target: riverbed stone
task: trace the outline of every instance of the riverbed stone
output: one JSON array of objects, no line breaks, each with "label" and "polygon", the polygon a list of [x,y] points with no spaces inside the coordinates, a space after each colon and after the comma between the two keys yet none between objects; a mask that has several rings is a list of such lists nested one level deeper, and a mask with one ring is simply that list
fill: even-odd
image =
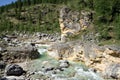
[{"label": "riverbed stone", "polygon": [[120,63],[113,63],[109,65],[108,64],[108,68],[107,66],[104,72],[104,77],[110,79],[111,78],[116,79],[120,79]]},{"label": "riverbed stone", "polygon": [[68,61],[66,60],[61,60],[59,61],[60,63],[59,67],[62,68],[68,68],[70,65]]},{"label": "riverbed stone", "polygon": [[20,77],[16,76],[4,76],[4,77],[0,79],[1,80],[28,80],[23,76],[18,76]]},{"label": "riverbed stone", "polygon": [[4,69],[6,67],[6,63],[4,61],[0,61],[0,69]]},{"label": "riverbed stone", "polygon": [[8,65],[5,69],[5,75],[10,76],[20,76],[24,73],[26,72],[23,70],[23,68],[16,64],[12,64]]}]

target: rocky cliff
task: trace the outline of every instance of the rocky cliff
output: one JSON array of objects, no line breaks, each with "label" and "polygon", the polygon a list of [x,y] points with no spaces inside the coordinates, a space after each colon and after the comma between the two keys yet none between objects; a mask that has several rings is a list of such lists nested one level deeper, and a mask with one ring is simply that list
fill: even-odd
[{"label": "rocky cliff", "polygon": [[91,13],[87,11],[82,11],[80,12],[71,10],[70,8],[64,7],[60,10],[59,25],[60,23],[61,35],[61,41],[63,42],[67,41],[67,38],[68,36],[77,35],[80,31],[85,29],[89,26]]},{"label": "rocky cliff", "polygon": [[63,59],[72,61],[76,62],[80,62],[79,61],[84,63],[89,67],[93,68],[94,69],[98,72],[100,72],[103,76],[107,78],[111,78],[120,79],[120,72],[119,74],[120,66],[119,68],[120,62],[120,46],[113,45],[105,46],[98,46],[97,44],[90,42],[73,41],[72,42],[60,43],[56,43],[51,46],[48,50],[48,54],[53,57],[57,59]]},{"label": "rocky cliff", "polygon": [[61,32],[61,41],[63,42],[52,44],[48,50],[48,54],[53,57],[57,59],[61,59],[70,60],[77,62],[79,61],[84,63],[89,67],[93,68],[96,72],[100,73],[106,78],[120,79],[120,46],[114,45],[108,45],[100,46],[96,43],[92,41],[88,40],[89,41],[81,41],[80,39],[75,41],[67,41],[67,36],[74,35],[75,35],[81,31],[82,30],[87,29],[85,28],[89,27],[90,18],[87,16],[91,14],[88,12],[82,12],[80,13],[76,11],[72,11],[72,10],[66,7],[63,7],[60,12],[60,16],[59,20]]}]

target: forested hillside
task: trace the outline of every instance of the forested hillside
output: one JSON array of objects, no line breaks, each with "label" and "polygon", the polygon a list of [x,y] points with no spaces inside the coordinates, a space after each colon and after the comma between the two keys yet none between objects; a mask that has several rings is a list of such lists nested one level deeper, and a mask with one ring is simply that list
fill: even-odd
[{"label": "forested hillside", "polygon": [[58,21],[60,8],[64,7],[62,6],[67,6],[72,9],[77,11],[86,10],[92,13],[92,17],[91,15],[93,26],[94,26],[93,31],[100,34],[99,39],[102,40],[108,40],[112,39],[119,40],[120,38],[120,0],[19,0],[14,3],[8,4],[10,5],[2,6],[0,8],[0,15],[0,31],[11,31],[15,30],[20,31],[28,31],[32,32],[36,31],[43,32],[60,32],[59,27],[59,23]]},{"label": "forested hillside", "polygon": [[[17,1],[0,7],[0,80],[120,80],[120,0],[15,0]],[[4,3],[4,2],[9,0],[0,0],[0,5]]]}]

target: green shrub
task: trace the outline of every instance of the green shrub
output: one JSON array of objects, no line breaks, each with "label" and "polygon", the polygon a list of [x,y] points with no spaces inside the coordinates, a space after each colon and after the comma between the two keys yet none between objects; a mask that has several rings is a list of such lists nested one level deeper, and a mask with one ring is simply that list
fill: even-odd
[{"label": "green shrub", "polygon": [[119,14],[116,18],[116,19],[114,23],[114,31],[115,35],[114,35],[116,39],[119,39],[120,41],[120,16]]}]

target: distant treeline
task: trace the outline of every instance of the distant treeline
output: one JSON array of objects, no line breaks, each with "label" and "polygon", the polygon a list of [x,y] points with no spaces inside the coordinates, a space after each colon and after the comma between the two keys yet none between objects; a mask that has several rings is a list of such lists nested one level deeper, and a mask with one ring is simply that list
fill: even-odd
[{"label": "distant treeline", "polygon": [[[93,17],[92,15],[93,20],[92,20],[95,27],[94,28],[97,33],[100,33],[100,37],[98,38],[103,39],[107,39],[107,40],[112,38],[115,39],[120,39],[120,0],[17,0],[16,2],[12,2],[11,4],[4,6],[0,7],[0,14],[1,14],[8,11],[8,13],[10,9],[14,9],[14,12],[17,14],[15,15],[16,19],[19,19],[21,16],[21,10],[24,8],[30,7],[35,5],[38,4],[52,4],[59,5],[63,6],[63,5],[67,6],[66,5],[72,9],[79,11],[82,10],[87,10],[93,13]],[[42,16],[39,16],[39,17],[46,20],[48,19],[49,21],[53,19],[54,21],[54,17],[59,15],[56,11],[48,14],[46,14],[48,15],[44,17]],[[1,20],[1,22],[0,24],[3,25],[3,26],[0,26],[0,28],[4,28],[5,30],[4,26],[11,26],[7,28],[11,28],[10,29],[13,27],[11,22],[10,22],[6,20]],[[58,26],[56,27],[55,27],[56,29],[59,28],[58,18],[55,19],[56,22],[53,23],[52,22],[48,22],[49,24],[45,24],[45,26],[52,26],[54,24],[54,26]],[[30,22],[30,24],[32,24],[31,22],[31,15],[29,15],[30,18],[28,19]],[[0,18],[3,19],[5,15],[0,15]],[[20,26],[25,26],[27,25],[21,25],[18,27],[21,28]],[[50,27],[44,28],[49,30]],[[27,30],[29,30],[25,28],[27,27],[25,27],[24,31],[25,29]],[[39,12],[40,14],[42,13],[40,12]],[[50,25],[51,23],[53,24],[51,25]],[[8,24],[5,23],[7,22]],[[39,29],[39,24],[38,27]],[[52,28],[54,29],[54,27]],[[36,30],[38,30],[37,28]],[[28,27],[29,29],[29,26]],[[34,32],[34,29],[33,30]]]},{"label": "distant treeline", "polygon": [[4,13],[3,12],[8,10],[12,8],[19,8],[20,11],[23,6],[29,6],[37,4],[47,3],[58,4],[63,4],[61,3],[65,4],[70,0],[18,0],[15,2],[13,2],[10,4],[3,6],[0,7],[0,13]]}]

